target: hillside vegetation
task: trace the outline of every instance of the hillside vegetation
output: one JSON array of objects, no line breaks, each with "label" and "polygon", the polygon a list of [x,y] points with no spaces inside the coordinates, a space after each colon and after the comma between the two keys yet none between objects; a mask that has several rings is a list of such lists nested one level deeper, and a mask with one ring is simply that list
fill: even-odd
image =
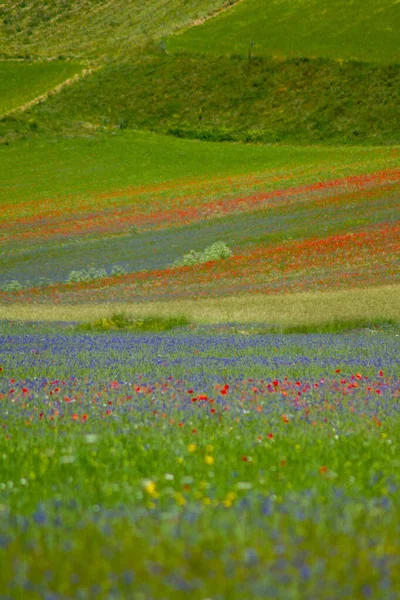
[{"label": "hillside vegetation", "polygon": [[132,52],[138,46],[165,35],[188,23],[207,14],[225,4],[224,0],[54,0],[47,1],[37,0],[27,0],[23,2],[5,1],[0,6],[0,57],[44,58],[60,56],[86,58],[97,60]]},{"label": "hillside vegetation", "polygon": [[281,62],[266,57],[249,60],[238,57],[206,57],[149,53],[138,60],[111,64],[32,110],[24,117],[9,119],[0,123],[0,134],[9,139],[29,132],[33,119],[42,134],[89,133],[99,128],[136,128],[213,141],[237,141],[305,143],[376,144],[400,144],[399,112],[400,108],[400,65],[383,66],[360,63],[339,63],[327,60],[294,59]]},{"label": "hillside vegetation", "polygon": [[30,63],[11,61],[0,62],[0,115],[13,110],[41,95],[63,82],[67,79],[79,72],[83,68],[78,63],[61,61]]},{"label": "hillside vegetation", "polygon": [[394,63],[400,61],[399,31],[400,27],[400,8],[397,0],[328,0],[243,0],[234,7],[199,26],[191,28],[182,34],[171,38],[168,42],[168,49],[172,51],[183,51],[193,53],[235,54],[248,55],[249,51],[256,55],[277,55],[283,57],[320,57],[345,60],[351,59],[371,62]]},{"label": "hillside vegetation", "polygon": [[[231,1],[187,0],[111,3],[57,1],[45,4],[32,0],[21,4],[7,3],[0,6],[0,42],[5,54],[31,56],[77,56],[97,62],[100,70],[23,114],[15,114],[0,120],[0,142],[9,143],[22,137],[93,135],[99,130],[142,129],[183,137],[214,141],[237,141],[271,143],[400,144],[400,52],[395,40],[400,24],[400,4],[391,0],[383,0],[378,9],[372,1],[314,0],[284,1],[247,0],[237,3]],[[18,66],[14,74],[4,80],[4,96],[14,97],[12,108],[25,97],[26,78],[18,76]],[[175,35],[170,34],[185,25],[201,23]],[[11,76],[16,85],[7,83]]]},{"label": "hillside vegetation", "polygon": [[[67,2],[3,4],[3,38],[12,34],[12,17],[19,17],[8,52],[15,51],[20,41],[24,50],[48,56],[61,46],[98,63],[92,74],[23,113],[18,111],[0,119],[1,159],[1,254],[4,259],[0,274],[3,302],[69,302],[166,299],[237,294],[251,292],[274,293],[393,284],[398,278],[395,264],[398,242],[400,64],[386,64],[392,48],[389,35],[385,54],[365,62],[341,59],[352,56],[356,41],[361,46],[360,1],[348,4],[320,1],[312,20],[307,12],[318,5],[312,0],[294,3],[243,1],[213,17],[211,13],[232,2],[135,2],[124,3]],[[265,18],[280,32],[281,58],[273,57],[267,44],[248,47],[244,33],[250,22],[266,41]],[[375,34],[396,23],[395,6],[387,0],[377,19],[370,3],[363,5],[364,31],[376,23]],[[295,15],[309,52],[291,59],[285,49]],[[175,267],[183,258],[200,256],[215,244],[227,244],[228,258]],[[191,43],[179,49],[173,45],[195,34],[206,40],[213,27],[223,27],[206,53]],[[165,42],[163,36],[207,14],[213,18]],[[344,15],[354,20],[354,41],[344,37]],[[22,64],[10,61],[4,69],[32,68],[45,70],[44,63]],[[24,33],[35,14],[31,43],[25,42]],[[14,96],[22,93],[23,79],[15,77]],[[222,36],[232,51],[216,44]],[[324,35],[323,24],[332,28],[333,36]],[[243,46],[234,49],[239,36]],[[11,84],[4,87],[11,98]],[[242,36],[234,19],[243,26]],[[312,33],[314,46],[306,36]]]}]

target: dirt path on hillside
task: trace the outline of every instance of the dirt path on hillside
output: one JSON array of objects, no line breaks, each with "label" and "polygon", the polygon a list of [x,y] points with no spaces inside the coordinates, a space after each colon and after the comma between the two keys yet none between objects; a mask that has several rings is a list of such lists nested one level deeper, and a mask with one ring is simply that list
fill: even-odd
[{"label": "dirt path on hillside", "polygon": [[189,28],[201,25],[205,22],[231,9],[244,1],[245,0],[236,0],[236,1],[227,6],[221,8],[209,15],[195,20],[190,24],[188,28]]},{"label": "dirt path on hillside", "polygon": [[35,105],[45,101],[50,97],[62,91],[66,87],[75,83],[76,83],[87,76],[101,69],[103,67],[99,67],[87,68],[64,81],[48,91],[24,104],[17,107],[0,115],[0,117],[8,116],[15,113],[19,112],[23,112]]}]

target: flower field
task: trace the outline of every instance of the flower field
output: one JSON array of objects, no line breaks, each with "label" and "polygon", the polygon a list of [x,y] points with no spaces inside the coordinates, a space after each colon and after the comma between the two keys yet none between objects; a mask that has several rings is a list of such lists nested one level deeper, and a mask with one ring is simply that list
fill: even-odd
[{"label": "flower field", "polygon": [[[3,168],[3,208],[1,216],[0,257],[4,258],[0,266],[0,303],[5,304],[18,302],[59,303],[148,301],[239,294],[249,291],[280,293],[393,284],[398,281],[399,232],[398,227],[399,189],[398,148],[355,148],[247,146],[168,139],[164,136],[128,133],[109,139],[98,140],[83,163],[88,146],[86,141],[60,143],[57,155],[51,155],[49,145],[35,143],[36,165],[29,163],[28,147],[20,147],[17,154],[8,156]],[[198,253],[219,240],[225,242],[234,254],[229,259],[177,269],[170,266],[192,249]],[[90,268],[101,270],[108,275],[89,283],[67,283],[71,271]],[[16,279],[22,289],[7,289],[7,283]],[[123,275],[111,276],[114,267],[122,268]],[[25,184],[22,188],[16,184],[23,171]],[[42,177],[36,179],[37,168]]]},{"label": "flower field", "polygon": [[0,2],[0,600],[398,600],[400,596],[400,223],[399,50],[400,0],[136,0],[93,1],[87,0]]},{"label": "flower field", "polygon": [[225,329],[182,330],[164,335],[72,335],[62,323],[46,332],[41,325],[9,325],[3,329],[0,347],[0,587],[3,598],[199,598],[228,599],[257,598],[397,598],[399,590],[399,422],[398,337],[377,332],[369,335],[296,335],[230,336]]}]

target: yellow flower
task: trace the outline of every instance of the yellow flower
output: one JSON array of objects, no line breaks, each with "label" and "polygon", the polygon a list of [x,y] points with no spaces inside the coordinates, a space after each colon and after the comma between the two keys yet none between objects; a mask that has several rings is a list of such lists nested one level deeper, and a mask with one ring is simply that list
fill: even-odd
[{"label": "yellow flower", "polygon": [[210,505],[211,503],[211,499],[207,497],[206,496],[203,500],[203,503],[206,505]]},{"label": "yellow flower", "polygon": [[197,448],[195,444],[189,444],[187,448],[189,452],[193,453],[194,452],[195,452]]},{"label": "yellow flower", "polygon": [[205,463],[209,465],[210,465],[214,464],[215,460],[211,455],[206,455],[205,458]]},{"label": "yellow flower", "polygon": [[184,506],[186,503],[186,501],[183,495],[179,492],[178,491],[175,495],[175,499],[176,501],[180,506]]},{"label": "yellow flower", "polygon": [[154,496],[156,492],[155,490],[156,486],[155,482],[154,482],[150,480],[146,480],[143,484],[145,490],[150,496]]}]

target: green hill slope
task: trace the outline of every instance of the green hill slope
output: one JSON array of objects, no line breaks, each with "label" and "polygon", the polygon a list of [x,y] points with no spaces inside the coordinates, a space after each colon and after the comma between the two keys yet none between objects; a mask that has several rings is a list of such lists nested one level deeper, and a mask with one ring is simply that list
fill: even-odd
[{"label": "green hill slope", "polygon": [[123,127],[145,129],[187,137],[218,141],[223,140],[304,143],[331,143],[400,144],[400,66],[384,66],[317,60],[292,60],[281,62],[266,58],[255,58],[250,62],[241,58],[163,55],[159,53],[140,57],[136,62],[111,64],[44,103],[33,108],[28,115],[3,120],[0,124],[0,136],[9,139],[29,132],[33,120],[37,126],[38,134],[91,133],[99,129]]},{"label": "green hill slope", "polygon": [[314,57],[324,57],[347,60],[352,59],[375,62],[392,63],[400,61],[399,31],[400,27],[400,3],[396,0],[333,0],[244,0],[229,10],[207,21],[200,26],[192,28],[168,40],[168,50],[196,53],[211,52],[217,54],[234,54],[247,55],[253,43],[252,54],[277,55],[287,57],[301,56]]},{"label": "green hill slope", "polygon": [[33,63],[27,63],[12,61],[0,62],[0,115],[13,110],[47,92],[82,70],[82,66],[76,63],[61,61]]},{"label": "green hill slope", "polygon": [[0,4],[0,57],[52,57],[62,55],[72,57],[97,59],[102,56],[117,56],[151,40],[168,34],[177,28],[187,24],[224,4],[224,0],[112,0],[53,0],[45,2],[41,0],[28,0],[18,3],[8,0]]}]

